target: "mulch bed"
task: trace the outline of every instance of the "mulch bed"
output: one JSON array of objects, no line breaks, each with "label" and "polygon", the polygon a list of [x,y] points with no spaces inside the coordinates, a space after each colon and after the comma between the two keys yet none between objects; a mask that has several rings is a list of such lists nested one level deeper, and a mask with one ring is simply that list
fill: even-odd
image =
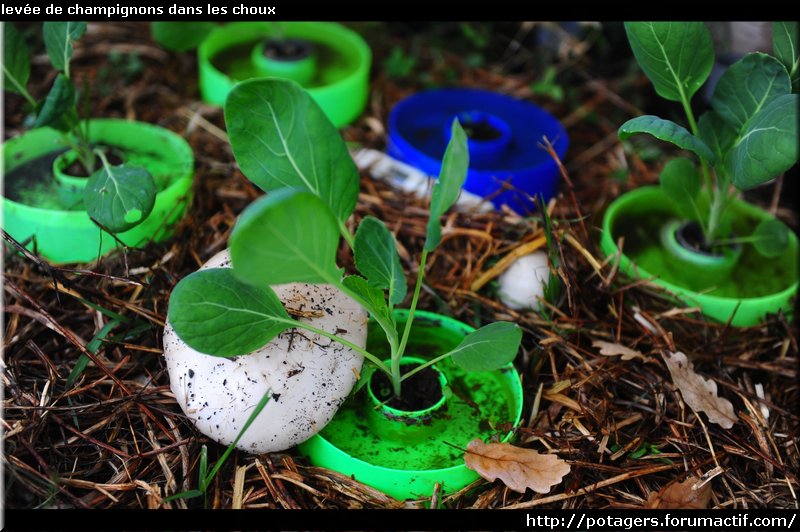
[{"label": "mulch bed", "polygon": [[[443,244],[431,258],[419,308],[447,314],[473,325],[499,319],[516,321],[524,328],[523,351],[516,361],[525,387],[524,423],[517,431],[517,445],[555,453],[570,463],[573,470],[548,495],[511,492],[502,483],[479,480],[457,493],[437,498],[435,506],[453,508],[641,508],[652,492],[693,475],[712,484],[712,508],[796,508],[800,454],[798,447],[797,323],[778,316],[757,327],[737,328],[705,321],[699,313],[676,306],[659,287],[618,274],[614,259],[604,260],[597,247],[599,218],[608,202],[626,190],[655,181],[658,168],[624,152],[616,137],[616,126],[639,109],[622,95],[640,89],[642,78],[596,79],[588,73],[586,56],[559,59],[559,67],[575,72],[572,97],[579,105],[535,99],[563,120],[572,138],[559,197],[550,204],[561,262],[562,295],[542,314],[512,311],[498,301],[491,281],[476,292],[470,287],[502,257],[543,234],[541,217],[521,218],[509,212],[447,214]],[[211,463],[225,450],[194,430],[174,402],[161,352],[161,337],[171,287],[224,247],[237,216],[261,192],[239,173],[225,137],[222,110],[199,102],[194,54],[166,53],[151,41],[145,23],[95,23],[76,49],[74,72],[90,81],[94,116],[122,117],[156,123],[186,136],[197,158],[193,206],[171,241],[105,257],[80,268],[53,268],[32,255],[22,256],[6,246],[4,272],[4,473],[6,507],[143,508],[203,506],[203,499],[163,501],[164,496],[195,488],[201,446],[207,444]],[[423,505],[398,501],[335,472],[314,467],[294,450],[257,456],[234,452],[209,489],[205,504],[212,508],[396,508]],[[427,222],[426,204],[364,174],[355,220],[371,214],[380,218],[396,233],[408,279],[414,280]],[[389,79],[378,60],[409,36],[376,40],[371,99],[364,116],[344,131],[345,140],[378,149],[385,147],[385,119],[393,103],[421,87],[416,79]],[[726,430],[693,412],[682,400],[660,355],[667,350],[685,352],[699,373],[714,380],[738,412],[738,423]],[[529,98],[534,70],[503,75],[500,62],[479,69],[467,67],[460,56],[421,48],[417,69],[434,82],[448,80]],[[6,138],[20,132],[24,117],[21,99],[6,95]],[[630,360],[600,354],[592,341],[615,342],[639,351],[644,357]],[[33,94],[43,95],[51,83],[44,56],[35,57]],[[122,316],[92,355],[85,347],[111,319],[109,312]],[[91,362],[73,384],[65,383],[81,354],[90,354]],[[777,212],[796,230],[796,213],[781,208]],[[121,74],[134,58],[142,63],[127,78]],[[352,257],[343,247],[339,263],[352,265]],[[621,168],[630,171],[627,179],[614,178]]]}]

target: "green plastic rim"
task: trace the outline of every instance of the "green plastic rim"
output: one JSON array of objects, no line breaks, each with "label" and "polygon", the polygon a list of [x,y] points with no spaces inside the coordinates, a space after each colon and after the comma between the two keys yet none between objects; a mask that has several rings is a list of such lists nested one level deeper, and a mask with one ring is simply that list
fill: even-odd
[{"label": "green plastic rim", "polygon": [[83,177],[78,177],[71,175],[66,172],[67,168],[80,158],[75,150],[69,150],[56,157],[53,163],[52,168],[54,179],[59,183],[58,190],[59,198],[65,206],[67,210],[76,210],[82,208],[83,202],[84,190],[89,178]]},{"label": "green plastic rim", "polygon": [[693,270],[696,282],[710,287],[719,281],[728,279],[735,268],[744,248],[741,244],[723,247],[722,253],[711,254],[694,251],[681,244],[678,235],[682,227],[689,222],[676,219],[671,219],[664,223],[660,232],[660,242],[664,248],[679,265]]},{"label": "green plastic rim", "polygon": [[[649,279],[668,290],[687,306],[701,308],[704,315],[719,322],[741,327],[753,326],[762,322],[768,314],[774,314],[780,311],[791,317],[794,299],[798,290],[798,244],[796,235],[789,233],[789,244],[783,254],[773,259],[758,256],[750,245],[744,244],[741,257],[726,281],[716,280],[718,286],[706,289],[697,286],[687,287],[693,283],[703,283],[704,274],[688,267],[684,262],[659,261],[660,255],[651,253],[647,256],[632,257],[625,253],[620,254],[619,269],[633,278]],[[620,226],[630,218],[651,216],[655,213],[664,213],[668,216],[680,216],[668,198],[659,187],[642,187],[618,197],[608,208],[604,216],[600,246],[606,256],[618,254],[617,242]],[[739,235],[748,235],[760,221],[771,218],[768,213],[743,201],[735,200],[729,206],[726,215],[732,222],[734,232]],[[776,279],[786,278],[786,282],[767,288],[764,293],[736,296],[746,290],[755,293],[764,282],[765,276],[773,286]],[[768,264],[772,275],[759,275],[756,271],[759,264]],[[659,243],[659,234],[652,234],[653,242]],[[680,276],[688,281],[676,281]]]},{"label": "green plastic rim", "polygon": [[[396,418],[406,418],[412,423],[418,424],[423,422],[435,412],[443,407],[446,401],[445,391],[447,388],[447,377],[434,365],[430,367],[436,372],[442,392],[442,395],[438,401],[432,405],[423,409],[411,411],[400,410],[383,403],[379,398],[374,395],[371,385],[371,379],[375,377],[378,373],[373,373],[370,377],[370,382],[366,386],[367,392],[370,400],[373,406],[373,410],[377,411],[386,416]],[[427,360],[417,357],[402,357],[399,365],[422,364]],[[388,359],[383,361],[389,368],[391,361]]]},{"label": "green plastic rim", "polygon": [[[284,37],[308,40],[316,46],[316,75],[304,86],[337,128],[347,125],[360,115],[367,103],[371,54],[370,48],[358,34],[338,24],[323,22],[284,22],[281,28]],[[237,82],[264,76],[252,60],[252,50],[261,41],[276,34],[275,24],[268,22],[236,22],[219,27],[209,34],[198,49],[199,84],[203,100],[214,105],[223,105],[228,93]],[[224,58],[226,65],[224,73],[218,65]]]},{"label": "green plastic rim", "polygon": [[[147,168],[153,177],[159,191],[152,212],[143,223],[115,236],[128,247],[141,247],[152,241],[162,241],[172,235],[190,200],[194,163],[191,147],[182,137],[166,129],[145,123],[113,119],[97,119],[90,122],[89,137],[92,142],[120,148],[125,154],[126,162]],[[56,189],[39,194],[33,194],[23,202],[3,197],[3,228],[19,242],[27,242],[27,247],[55,264],[88,262],[118,247],[117,241],[93,223],[80,205],[71,210],[53,199],[59,194]],[[39,128],[3,143],[3,155],[6,173],[29,161],[69,149],[61,133],[49,128]]]},{"label": "green plastic rim", "polygon": [[[496,436],[503,442],[510,440],[515,433],[507,427],[519,425],[523,404],[523,391],[519,375],[511,364],[497,371],[465,373],[447,359],[435,364],[447,380],[445,403],[434,412],[431,420],[418,424],[380,414],[366,393],[360,392],[349,398],[329,424],[319,433],[298,447],[314,465],[338,471],[400,500],[429,498],[438,483],[443,494],[460,490],[479,478],[478,474],[465,466],[463,450],[472,439]],[[428,361],[444,350],[454,348],[473,328],[454,319],[429,312],[416,311],[408,348],[409,355]],[[374,353],[379,352],[384,340],[379,329],[371,321],[367,347]],[[398,329],[402,329],[408,317],[408,310],[395,310]],[[461,426],[473,425],[475,430],[462,431]],[[465,399],[472,401],[473,405],[468,405]]]}]

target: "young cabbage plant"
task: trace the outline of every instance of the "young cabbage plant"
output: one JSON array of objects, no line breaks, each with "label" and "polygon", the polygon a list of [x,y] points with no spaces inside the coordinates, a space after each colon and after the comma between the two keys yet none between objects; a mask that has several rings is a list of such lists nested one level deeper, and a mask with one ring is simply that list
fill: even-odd
[{"label": "young cabbage plant", "polygon": [[38,101],[31,95],[27,88],[31,70],[30,54],[22,34],[10,23],[4,24],[3,49],[3,70],[5,90],[19,94],[24,98],[34,117],[33,127],[50,127],[62,132],[64,142],[76,155],[88,177],[84,191],[84,205],[89,216],[104,229],[113,233],[126,231],[142,222],[150,213],[155,202],[156,188],[153,178],[145,168],[128,164],[113,165],[110,161],[106,147],[93,144],[90,137],[90,119],[79,117],[78,106],[81,97],[73,82],[70,66],[74,43],[83,36],[87,28],[86,22],[43,22],[42,32],[47,54],[52,65],[58,72],[51,88],[44,100]]},{"label": "young cabbage plant", "polygon": [[[726,209],[738,190],[746,190],[770,181],[793,166],[798,159],[797,126],[798,95],[792,93],[793,85],[796,91],[798,71],[798,23],[778,22],[773,24],[773,45],[777,58],[763,53],[748,54],[731,66],[719,79],[711,100],[711,108],[696,120],[691,105],[691,98],[709,77],[714,61],[713,44],[709,30],[700,22],[628,22],[625,27],[635,58],[662,98],[681,103],[688,122],[689,130],[669,120],[649,115],[631,119],[619,128],[619,137],[624,140],[637,133],[646,133],[695,154],[700,159],[700,172],[688,158],[676,158],[666,164],[660,176],[661,187],[677,206],[682,215],[699,223],[702,229],[705,248],[711,249],[731,242],[729,225],[724,216]],[[735,242],[751,242],[760,254],[767,257],[778,256],[788,243],[788,228],[778,220],[770,219],[758,225],[752,235],[736,235]]]},{"label": "young cabbage plant", "polygon": [[[427,233],[405,327],[398,332],[393,309],[407,298],[407,286],[393,235],[383,222],[373,217],[365,217],[353,235],[345,223],[356,208],[360,177],[340,135],[309,95],[296,83],[277,79],[255,79],[238,84],[229,95],[225,107],[225,118],[234,155],[243,173],[268,193],[243,211],[228,241],[233,268],[200,270],[181,280],[172,292],[168,318],[178,336],[193,349],[210,355],[230,357],[250,353],[290,328],[302,328],[351,348],[389,376],[396,396],[401,394],[401,382],[411,374],[402,375],[400,361],[405,352],[429,254],[442,242],[441,216],[455,203],[466,176],[468,160],[466,135],[457,120],[452,124],[452,136],[444,157],[441,173],[432,193]],[[323,283],[335,287],[365,308],[385,334],[390,353],[388,362],[347,340],[291,318],[270,286],[294,282]],[[412,370],[416,372],[448,357],[467,371],[493,370],[513,361],[521,342],[521,330],[515,323],[499,322],[484,326],[465,337],[457,347]],[[352,249],[359,275],[346,275],[335,261],[341,236]],[[224,334],[236,326],[237,334]]]}]

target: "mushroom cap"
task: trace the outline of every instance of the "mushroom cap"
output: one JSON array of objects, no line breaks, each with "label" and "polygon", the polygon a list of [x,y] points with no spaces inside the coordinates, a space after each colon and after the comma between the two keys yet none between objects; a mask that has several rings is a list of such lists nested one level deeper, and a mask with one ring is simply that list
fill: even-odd
[{"label": "mushroom cap", "polygon": [[[299,329],[286,330],[265,346],[249,354],[229,358],[207,355],[194,350],[182,341],[167,321],[163,337],[164,353],[170,378],[171,389],[183,411],[203,434],[224,445],[232,443],[263,396],[270,390],[271,399],[237,444],[237,448],[254,454],[280,451],[303,442],[325,427],[354,387],[364,358],[351,349],[324,337]],[[287,308],[307,313],[298,319],[330,333],[338,335],[361,347],[366,345],[368,314],[362,307],[331,285],[290,283],[271,287]],[[213,257],[200,268],[232,267],[227,249]]]},{"label": "mushroom cap", "polygon": [[519,257],[498,279],[499,288],[498,294],[502,302],[507,306],[515,310],[531,309],[538,310],[540,306],[539,298],[544,297],[544,286],[548,283],[550,273],[547,254],[540,251]]}]

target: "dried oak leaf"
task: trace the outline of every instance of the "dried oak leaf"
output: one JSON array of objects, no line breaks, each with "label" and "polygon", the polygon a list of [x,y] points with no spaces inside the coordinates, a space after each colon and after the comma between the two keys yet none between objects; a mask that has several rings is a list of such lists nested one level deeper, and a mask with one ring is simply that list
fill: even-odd
[{"label": "dried oak leaf", "polygon": [[509,488],[520,493],[525,493],[526,488],[530,488],[538,493],[548,493],[551,487],[561,482],[562,478],[570,471],[570,466],[563,460],[554,455],[543,455],[533,450],[502,443],[485,444],[482,440],[476,438],[468,444],[465,455],[465,462],[467,467],[477,472],[480,476],[489,481],[493,481],[498,478]]},{"label": "dried oak leaf", "polygon": [[596,340],[592,342],[593,347],[599,348],[599,354],[607,356],[617,356],[621,355],[621,359],[625,361],[637,358],[644,360],[647,359],[638,351],[620,344]]},{"label": "dried oak leaf", "polygon": [[657,492],[651,492],[645,504],[645,508],[658,509],[706,509],[710,501],[712,493],[710,481],[696,490],[692,487],[700,481],[697,477],[691,476],[682,482],[678,482],[674,481],[666,485]]},{"label": "dried oak leaf", "polygon": [[702,411],[706,413],[710,422],[715,423],[726,429],[730,429],[737,420],[731,401],[717,396],[717,383],[710,379],[705,379],[694,371],[693,366],[684,353],[680,352],[666,353],[662,355],[670,372],[674,383],[680,391],[684,401],[695,411]]}]

